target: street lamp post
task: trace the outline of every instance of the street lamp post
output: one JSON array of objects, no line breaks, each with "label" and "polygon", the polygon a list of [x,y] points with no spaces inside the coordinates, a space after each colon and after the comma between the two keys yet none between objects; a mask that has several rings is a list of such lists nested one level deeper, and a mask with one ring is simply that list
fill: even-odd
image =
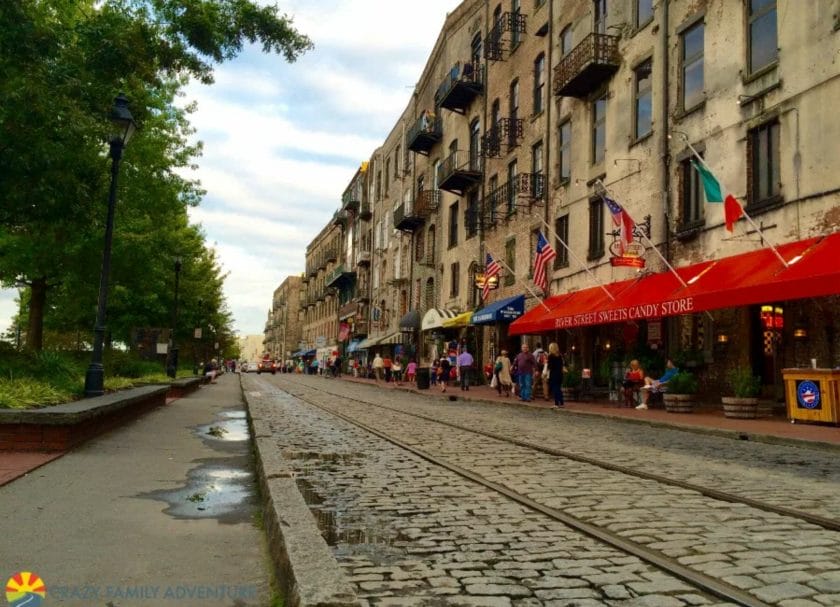
[{"label": "street lamp post", "polygon": [[87,398],[104,394],[104,377],[103,356],[105,325],[113,230],[118,172],[123,149],[135,131],[136,125],[128,108],[128,100],[121,92],[115,99],[110,118],[114,126],[114,131],[110,139],[111,179],[107,213],[96,322],[95,322],[92,360],[86,372],[84,393]]},{"label": "street lamp post", "polygon": [[175,378],[177,373],[178,361],[178,348],[175,339],[175,334],[177,329],[178,307],[179,301],[178,297],[179,291],[179,279],[182,263],[180,258],[176,258],[174,265],[175,273],[174,305],[170,343],[170,348],[169,363],[167,367],[167,375],[171,378]]}]

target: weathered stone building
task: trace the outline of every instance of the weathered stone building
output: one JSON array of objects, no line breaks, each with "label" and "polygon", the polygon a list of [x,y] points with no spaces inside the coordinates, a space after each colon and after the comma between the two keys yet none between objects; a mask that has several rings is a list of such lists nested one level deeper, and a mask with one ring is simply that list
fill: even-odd
[{"label": "weathered stone building", "polygon": [[299,350],[302,333],[300,297],[302,284],[300,276],[288,276],[274,292],[271,309],[268,315],[265,329],[264,348],[273,360],[282,361],[290,359],[292,353]]},{"label": "weathered stone building", "polygon": [[[722,389],[722,369],[741,364],[762,377],[766,394],[779,394],[780,369],[817,357],[822,366],[840,365],[835,279],[788,278],[798,257],[816,268],[836,240],[813,240],[835,232],[840,224],[837,144],[840,122],[831,113],[840,88],[840,32],[825,3],[795,3],[791,0],[661,0],[550,0],[527,2],[466,0],[448,16],[406,108],[380,147],[371,154],[362,187],[370,205],[370,219],[328,226],[307,251],[307,293],[319,293],[316,248],[345,234],[347,256],[370,246],[370,277],[366,286],[357,274],[353,300],[371,306],[354,317],[370,325],[343,337],[358,337],[355,350],[401,345],[425,362],[451,339],[463,339],[486,360],[500,348],[517,349],[521,333],[532,341],[558,341],[575,367],[592,369],[595,381],[607,382],[612,362],[666,351],[699,370],[707,389]],[[693,153],[698,152],[726,196],[731,193],[755,223],[740,219],[729,232],[724,224],[724,205],[707,201]],[[556,250],[546,294],[532,280],[537,234],[543,233]],[[338,343],[339,309],[325,305],[305,339],[322,335]],[[625,252],[604,197],[614,199],[637,226]],[[504,265],[497,288],[482,302],[478,286],[489,254]],[[723,272],[753,262],[764,274]],[[512,325],[522,296],[530,312]],[[778,257],[766,247],[770,243],[782,247]],[[669,274],[666,261],[681,277]]]}]

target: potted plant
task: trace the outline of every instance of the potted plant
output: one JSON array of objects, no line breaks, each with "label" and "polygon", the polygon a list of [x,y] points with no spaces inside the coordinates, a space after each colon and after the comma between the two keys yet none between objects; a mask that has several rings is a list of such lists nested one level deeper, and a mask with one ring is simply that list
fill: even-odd
[{"label": "potted plant", "polygon": [[722,398],[725,417],[751,419],[756,417],[757,412],[758,398],[761,388],[761,381],[760,377],[753,375],[751,369],[743,366],[731,369],[727,376],[731,390],[734,396],[726,396]]},{"label": "potted plant", "polygon": [[686,371],[680,371],[665,384],[667,388],[663,395],[666,411],[673,413],[692,413],[695,399],[698,390],[698,381],[696,377],[693,373]]},{"label": "potted plant", "polygon": [[564,399],[575,400],[579,397],[579,389],[582,382],[581,371],[571,368],[564,372],[562,389],[563,391]]}]

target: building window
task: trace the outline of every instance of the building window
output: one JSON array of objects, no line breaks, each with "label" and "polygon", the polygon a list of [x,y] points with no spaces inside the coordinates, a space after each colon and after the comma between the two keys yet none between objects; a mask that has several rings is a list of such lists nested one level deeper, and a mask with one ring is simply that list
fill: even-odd
[{"label": "building window", "polygon": [[556,244],[555,246],[556,256],[554,260],[554,269],[569,267],[569,256],[567,248],[561,243],[561,239],[567,246],[569,243],[569,216],[567,214],[555,219],[555,226]]},{"label": "building window", "polygon": [[431,309],[435,307],[435,295],[434,278],[428,278],[425,285],[424,308],[427,310]]},{"label": "building window", "polygon": [[774,63],[777,59],[777,25],[776,0],[748,0],[748,18],[749,26],[748,41],[749,69],[750,73],[754,73]]},{"label": "building window", "polygon": [[535,199],[542,199],[545,192],[545,188],[543,174],[543,142],[541,141],[532,146],[531,165],[532,181],[530,191],[530,195]]},{"label": "building window", "polygon": [[651,83],[652,61],[648,59],[637,66],[634,71],[634,80],[635,84],[634,97],[634,138],[637,140],[649,134],[652,129],[652,90]]},{"label": "building window", "polygon": [[450,273],[450,297],[457,297],[459,294],[459,285],[460,279],[459,272],[460,274],[459,262],[455,262],[451,264]]},{"label": "building window", "polygon": [[588,260],[598,259],[604,255],[604,238],[603,215],[603,203],[599,196],[598,198],[589,199],[589,243]]},{"label": "building window", "polygon": [[558,131],[558,156],[559,176],[561,183],[565,183],[570,180],[571,154],[571,121],[567,120],[560,125]]},{"label": "building window", "polygon": [[686,30],[681,34],[682,74],[682,105],[684,110],[694,108],[704,100],[704,22],[698,22],[697,24]]},{"label": "building window", "polygon": [[381,200],[381,190],[382,178],[381,171],[377,171],[376,175],[375,192],[375,198],[377,201]]},{"label": "building window", "polygon": [[388,189],[390,182],[390,165],[391,159],[386,157],[385,173],[384,180],[384,186],[386,193]]},{"label": "building window", "polygon": [[517,79],[511,82],[509,93],[509,118],[513,120],[517,119],[519,106],[519,81]]},{"label": "building window", "polygon": [[488,186],[489,190],[489,198],[486,211],[489,215],[489,223],[494,226],[499,217],[499,194],[498,175],[494,174],[490,178]]},{"label": "building window", "polygon": [[751,131],[749,139],[750,165],[750,206],[760,206],[774,202],[781,192],[779,166],[779,134],[780,126],[778,122],[772,122],[761,126]]},{"label": "building window", "polygon": [[448,244],[449,248],[455,247],[458,242],[458,210],[459,202],[454,202],[449,209],[449,240]]},{"label": "building window", "polygon": [[436,229],[434,225],[431,225],[428,230],[427,247],[427,258],[433,261],[435,257],[436,235]]},{"label": "building window", "polygon": [[466,238],[474,237],[477,233],[478,229],[478,190],[474,190],[468,194],[467,206],[465,210],[465,220]]},{"label": "building window", "polygon": [[481,158],[480,154],[481,142],[481,128],[479,120],[477,119],[470,124],[470,137],[469,144],[470,164],[469,166],[471,171],[479,171],[481,166]]},{"label": "building window", "polygon": [[425,253],[425,234],[422,229],[417,231],[414,235],[415,261],[420,262],[424,261]]},{"label": "building window", "polygon": [[594,0],[594,9],[593,14],[594,20],[593,27],[593,31],[598,34],[606,34],[607,24],[607,0]]},{"label": "building window", "polygon": [[680,169],[682,178],[681,189],[682,198],[681,205],[680,230],[685,230],[695,227],[703,221],[703,197],[702,184],[697,171],[693,165],[691,159],[687,159],[681,163]]},{"label": "building window", "polygon": [[394,159],[394,175],[395,179],[399,178],[400,174],[401,158],[401,146],[397,144]]},{"label": "building window", "polygon": [[541,113],[544,108],[543,98],[545,86],[545,54],[540,54],[534,62],[534,69],[533,112],[535,114]]},{"label": "building window", "polygon": [[636,0],[635,5],[635,24],[637,29],[642,27],[652,20],[653,16],[653,0]]},{"label": "building window", "polygon": [[560,36],[560,47],[561,57],[567,55],[572,49],[573,33],[572,26],[568,25],[561,31]]},{"label": "building window", "polygon": [[515,213],[516,209],[516,183],[518,171],[516,159],[508,164],[507,179],[507,188],[506,215],[509,217]]},{"label": "building window", "polygon": [[601,97],[595,100],[592,104],[592,160],[595,165],[604,162],[606,142],[606,117],[607,97],[605,92]]},{"label": "building window", "polygon": [[506,287],[514,284],[516,280],[515,272],[516,272],[516,238],[510,238],[505,245],[505,260],[507,272],[505,272],[504,283]]}]

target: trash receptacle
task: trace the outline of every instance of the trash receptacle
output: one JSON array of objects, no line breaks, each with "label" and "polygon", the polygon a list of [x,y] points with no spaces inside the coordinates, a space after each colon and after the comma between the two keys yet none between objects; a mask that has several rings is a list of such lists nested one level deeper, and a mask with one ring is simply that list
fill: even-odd
[{"label": "trash receptacle", "polygon": [[429,367],[422,366],[417,368],[416,375],[416,381],[418,389],[430,389],[430,371]]}]

